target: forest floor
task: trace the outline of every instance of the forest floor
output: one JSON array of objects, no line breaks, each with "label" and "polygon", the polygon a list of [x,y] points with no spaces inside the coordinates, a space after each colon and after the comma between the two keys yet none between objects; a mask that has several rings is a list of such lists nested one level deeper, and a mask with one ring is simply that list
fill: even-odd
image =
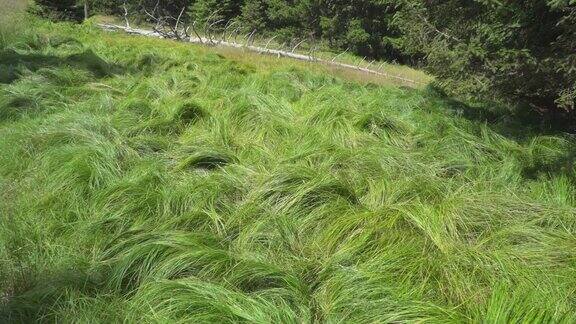
[{"label": "forest floor", "polygon": [[253,322],[257,323],[500,322],[576,322],[576,198],[574,161],[575,139],[563,134],[543,134],[530,128],[526,121],[492,106],[469,107],[430,88],[417,89],[359,79],[347,73],[334,74],[324,66],[144,37],[104,32],[90,24],[77,25],[32,21],[26,27],[0,37],[0,322]]}]

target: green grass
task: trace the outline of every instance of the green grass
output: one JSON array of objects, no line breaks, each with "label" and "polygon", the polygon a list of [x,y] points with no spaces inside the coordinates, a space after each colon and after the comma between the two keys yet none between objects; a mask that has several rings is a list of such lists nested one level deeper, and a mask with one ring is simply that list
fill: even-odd
[{"label": "green grass", "polygon": [[517,121],[488,110],[473,110],[433,91],[358,83],[328,74],[323,67],[243,53],[229,54],[189,44],[104,33],[87,25],[59,25],[33,21],[32,26],[2,47],[0,69],[7,76],[0,85],[0,322],[88,322],[92,323],[205,322],[304,323],[454,322],[523,323],[576,321],[576,196],[574,166],[574,140],[567,135],[539,135]]},{"label": "green grass", "polygon": [[23,17],[20,16],[26,8],[28,1],[26,0],[0,0],[0,51],[10,44],[16,41],[18,37],[26,31]]},{"label": "green grass", "polygon": [[[383,85],[392,85],[407,86],[417,88],[423,88],[435,80],[424,72],[405,65],[401,65],[394,62],[376,61],[367,61],[348,52],[330,50],[327,44],[313,44],[315,51],[311,52],[310,43],[304,42],[294,51],[303,55],[312,55],[316,58],[327,61],[334,59],[338,62],[357,66],[363,68],[369,68],[387,75],[376,75],[324,63],[322,67],[326,71],[342,78],[360,83],[373,83]],[[267,65],[273,58],[268,57],[223,46],[216,46],[213,51],[238,60]],[[295,44],[278,43],[275,38],[261,37],[256,34],[251,38],[250,45],[271,49],[282,49],[289,52],[294,48]],[[100,23],[124,26],[125,22],[121,17],[96,15],[90,19],[95,23]],[[246,44],[249,32],[238,32],[235,37],[230,29],[226,37],[229,42],[236,42],[242,44]],[[143,29],[152,30],[154,26],[144,22],[132,21],[129,26]],[[219,32],[211,36],[217,41],[222,40],[223,35]],[[318,69],[319,61],[309,65],[315,69]],[[198,30],[199,35],[206,37],[202,30]],[[300,42],[297,38],[292,42]]]}]

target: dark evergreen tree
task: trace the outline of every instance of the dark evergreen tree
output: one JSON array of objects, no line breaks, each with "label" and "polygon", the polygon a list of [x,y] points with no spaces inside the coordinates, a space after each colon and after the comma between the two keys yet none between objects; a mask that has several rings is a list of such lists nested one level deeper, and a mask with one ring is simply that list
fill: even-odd
[{"label": "dark evergreen tree", "polygon": [[240,15],[243,1],[229,0],[193,0],[190,9],[190,16],[194,19],[200,21],[204,21],[209,18],[212,21],[223,20],[225,23]]},{"label": "dark evergreen tree", "polygon": [[517,0],[502,2],[491,0],[465,1],[459,0],[437,0],[428,2],[409,0],[403,2],[402,10],[397,13],[395,22],[402,34],[399,47],[409,55],[422,55],[428,70],[435,75],[443,86],[455,94],[467,94],[471,97],[500,101],[515,105],[522,104],[546,116],[555,115],[566,120],[568,112],[575,109],[576,74],[576,7],[563,0],[546,1],[538,0]]}]

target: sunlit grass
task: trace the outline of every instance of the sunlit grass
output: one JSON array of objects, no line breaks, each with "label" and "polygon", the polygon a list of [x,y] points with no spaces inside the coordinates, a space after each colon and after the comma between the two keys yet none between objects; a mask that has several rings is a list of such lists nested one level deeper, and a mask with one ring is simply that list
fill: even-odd
[{"label": "sunlit grass", "polygon": [[[433,78],[424,72],[410,67],[393,62],[379,61],[368,61],[360,57],[353,55],[348,52],[339,53],[325,49],[317,50],[318,44],[311,44],[304,42],[297,47],[293,44],[279,43],[275,37],[264,38],[256,34],[248,38],[244,31],[233,34],[229,29],[226,33],[226,41],[246,44],[250,38],[250,45],[268,49],[283,50],[289,52],[293,49],[295,53],[313,55],[315,59],[324,60],[324,63],[295,61],[295,59],[270,56],[245,49],[217,45],[213,47],[215,51],[227,57],[238,61],[252,63],[261,66],[295,64],[304,68],[331,73],[347,80],[365,84],[370,83],[382,85],[391,85],[406,86],[416,88],[424,88],[432,82]],[[124,26],[126,22],[118,17],[110,16],[96,16],[91,19],[95,23],[112,24]],[[373,74],[358,70],[330,64],[333,59],[338,63],[348,64],[361,68],[368,68],[380,74]],[[146,23],[131,21],[131,26],[151,30],[152,26]],[[224,38],[224,32],[213,34],[216,43]],[[206,37],[202,30],[196,30],[202,37]],[[291,41],[298,43],[298,38]],[[309,51],[313,47],[315,51]]]},{"label": "sunlit grass", "polygon": [[3,8],[0,12],[0,16],[22,11],[25,10],[29,2],[28,0],[0,0],[0,8]]},{"label": "sunlit grass", "polygon": [[4,44],[0,69],[6,73],[0,91],[0,322],[253,322],[257,323],[506,322],[575,322],[576,316],[573,293],[576,288],[576,205],[574,183],[574,140],[566,135],[540,135],[523,126],[501,133],[510,116],[487,124],[480,114],[439,95],[432,90],[359,83],[311,64],[161,40],[106,33],[88,25],[62,25],[33,21],[28,31]]},{"label": "sunlit grass", "polygon": [[18,35],[24,32],[26,25],[21,21],[24,19],[21,15],[26,8],[28,1],[26,0],[0,0],[0,49],[2,49],[10,43],[14,42]]}]

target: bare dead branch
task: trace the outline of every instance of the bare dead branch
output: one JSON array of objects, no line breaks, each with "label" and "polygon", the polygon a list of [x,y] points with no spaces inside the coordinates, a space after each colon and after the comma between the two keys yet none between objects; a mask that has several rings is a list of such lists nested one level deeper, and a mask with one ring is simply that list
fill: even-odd
[{"label": "bare dead branch", "polygon": [[310,48],[309,53],[309,57],[311,61],[317,61],[318,59],[314,56],[314,52],[318,49],[318,46],[315,44]]},{"label": "bare dead branch", "polygon": [[177,20],[176,18],[175,28],[173,29],[178,30],[179,24],[182,16],[186,8],[184,5],[183,7],[179,14]]},{"label": "bare dead branch", "polygon": [[331,60],[331,62],[335,62],[337,58],[343,55],[348,52],[350,48],[347,48],[347,49],[339,54],[338,54],[332,58],[334,59]]},{"label": "bare dead branch", "polygon": [[206,28],[206,32],[209,40],[211,44],[215,44],[213,40],[212,39],[211,28],[216,25],[225,20],[221,19],[220,19],[212,23]]},{"label": "bare dead branch", "polygon": [[211,44],[214,44],[211,37],[210,30],[209,31],[211,24],[212,18],[221,10],[217,9],[210,14],[205,21],[204,26],[204,31],[208,39]]},{"label": "bare dead branch", "polygon": [[126,0],[124,0],[123,4],[124,14],[125,23],[127,28],[130,28],[130,24],[128,19],[128,15],[129,13],[127,7]]},{"label": "bare dead branch", "polygon": [[197,21],[195,19],[193,23],[192,22],[191,28],[193,32],[196,36],[201,44],[204,44],[204,42],[202,38],[197,31],[195,27],[196,27],[196,25]]},{"label": "bare dead branch", "polygon": [[268,40],[264,48],[264,50],[267,50],[269,45],[270,45],[271,41],[275,39],[278,35],[276,35],[272,37],[268,39]]},{"label": "bare dead branch", "polygon": [[284,42],[279,46],[278,50],[278,54],[277,57],[280,58],[281,56],[281,54],[279,54],[283,51],[284,47],[288,44],[285,42]]},{"label": "bare dead branch", "polygon": [[359,68],[364,61],[365,63],[366,57],[367,56],[364,56],[361,60],[359,64],[358,65]]},{"label": "bare dead branch", "polygon": [[257,29],[253,30],[247,40],[246,45],[246,46],[250,46],[253,40],[253,36],[254,36],[257,30],[255,30]]},{"label": "bare dead branch", "polygon": [[441,31],[438,29],[431,23],[427,20],[427,18],[418,13],[416,15],[427,25],[435,32],[440,35],[446,38],[453,40],[457,42],[461,42],[462,41],[458,38]]},{"label": "bare dead branch", "polygon": [[227,35],[228,29],[238,23],[235,21],[228,21],[225,26],[224,29],[222,36],[222,39],[224,42],[227,41]]},{"label": "bare dead branch", "polygon": [[214,11],[208,16],[208,18],[206,20],[206,24],[210,23],[211,19],[221,10],[218,9]]},{"label": "bare dead branch", "polygon": [[306,41],[304,40],[302,40],[299,42],[292,48],[291,53],[294,53],[297,48],[303,43]]},{"label": "bare dead branch", "polygon": [[237,38],[240,28],[241,27],[238,27],[232,31],[229,36],[229,37],[233,37],[231,36],[234,35],[234,43],[237,43]]},{"label": "bare dead branch", "polygon": [[154,15],[159,5],[160,0],[158,0],[156,3],[156,4],[152,11],[152,14],[147,11],[145,7],[143,7],[144,12],[150,17],[156,21],[158,20]]},{"label": "bare dead branch", "polygon": [[245,44],[247,45],[247,41],[253,31],[251,31],[249,32],[242,37],[246,40]]},{"label": "bare dead branch", "polygon": [[223,19],[219,19],[221,20],[218,20],[213,23],[209,26],[209,30],[211,30],[211,28],[219,24],[225,20]]}]

